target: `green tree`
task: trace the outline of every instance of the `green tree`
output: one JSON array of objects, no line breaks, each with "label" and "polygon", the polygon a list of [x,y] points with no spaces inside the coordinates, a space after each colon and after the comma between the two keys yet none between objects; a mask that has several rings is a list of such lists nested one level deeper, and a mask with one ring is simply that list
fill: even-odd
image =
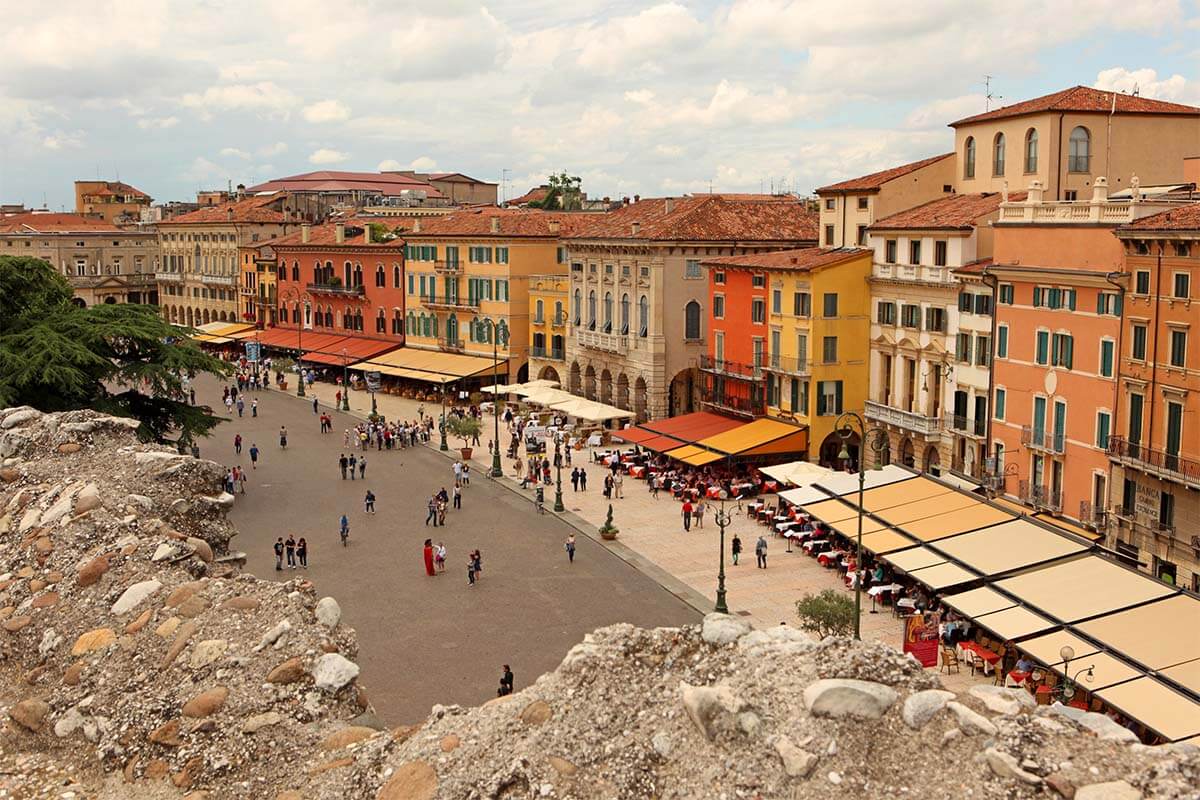
[{"label": "green tree", "polygon": [[582,209],[581,177],[575,176],[570,176],[564,171],[558,174],[553,174],[548,177],[547,183],[549,190],[545,198],[539,202],[530,202],[528,206],[549,210],[577,211]]},{"label": "green tree", "polygon": [[104,413],[138,419],[141,439],[165,442],[173,435],[181,445],[191,443],[197,435],[205,435],[221,420],[206,410],[189,405],[180,376],[206,373],[225,375],[229,370],[223,362],[202,352],[196,344],[180,336],[180,330],[162,320],[153,306],[123,304],[77,307],[70,284],[47,261],[25,257],[0,257],[0,406],[28,405],[46,412],[91,408]]},{"label": "green tree", "polygon": [[372,242],[388,242],[398,237],[395,231],[383,223],[377,222],[370,222],[367,227],[370,229]]},{"label": "green tree", "polygon": [[476,437],[482,432],[482,423],[478,418],[468,415],[460,416],[456,414],[447,416],[446,425],[448,433],[462,440],[465,447]]},{"label": "green tree", "polygon": [[807,594],[795,604],[801,628],[823,638],[827,636],[847,636],[853,633],[855,616],[854,602],[848,597],[834,590],[828,589],[816,594]]}]

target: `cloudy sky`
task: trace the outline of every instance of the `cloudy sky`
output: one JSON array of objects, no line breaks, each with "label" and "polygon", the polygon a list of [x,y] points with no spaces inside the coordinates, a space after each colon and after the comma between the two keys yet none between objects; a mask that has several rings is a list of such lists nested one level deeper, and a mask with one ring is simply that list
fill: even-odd
[{"label": "cloudy sky", "polygon": [[193,198],[194,191],[319,169],[367,170],[405,168],[459,171],[497,182],[513,197],[561,168],[580,176],[591,196],[776,189],[806,192],[823,183],[949,150],[953,137],[944,123],[985,109],[984,75],[1003,105],[1077,84],[1141,91],[1143,95],[1200,104],[1200,0],[1011,0],[967,5],[957,1],[708,0],[704,1],[555,0],[320,2],[314,0],[60,1],[8,4],[0,36],[0,201],[70,206],[73,179],[119,176],[161,200]]}]

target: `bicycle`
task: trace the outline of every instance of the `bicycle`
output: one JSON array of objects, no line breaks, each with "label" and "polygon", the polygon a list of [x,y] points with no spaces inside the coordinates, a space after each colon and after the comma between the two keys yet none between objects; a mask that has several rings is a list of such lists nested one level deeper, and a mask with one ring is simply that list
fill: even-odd
[{"label": "bicycle", "polygon": [[537,514],[545,514],[544,499],[544,493],[543,489],[539,487],[535,492],[533,500],[535,510]]}]

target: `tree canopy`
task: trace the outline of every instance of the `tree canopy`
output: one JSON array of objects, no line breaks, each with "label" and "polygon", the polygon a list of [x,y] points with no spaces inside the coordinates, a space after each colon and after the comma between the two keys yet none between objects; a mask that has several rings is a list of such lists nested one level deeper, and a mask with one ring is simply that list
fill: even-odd
[{"label": "tree canopy", "polygon": [[529,202],[528,206],[549,210],[555,210],[574,211],[581,210],[583,197],[581,186],[582,179],[577,176],[570,176],[564,171],[558,174],[553,174],[548,177],[547,184],[549,190],[546,196],[541,201]]},{"label": "tree canopy", "polygon": [[191,442],[197,435],[205,435],[221,420],[205,410],[188,404],[181,376],[203,373],[226,375],[229,367],[180,335],[181,331],[160,318],[154,306],[127,304],[104,304],[86,308],[74,304],[72,286],[47,261],[25,257],[0,257],[0,407],[26,405],[48,412],[89,408],[105,413],[137,419],[142,440]]}]

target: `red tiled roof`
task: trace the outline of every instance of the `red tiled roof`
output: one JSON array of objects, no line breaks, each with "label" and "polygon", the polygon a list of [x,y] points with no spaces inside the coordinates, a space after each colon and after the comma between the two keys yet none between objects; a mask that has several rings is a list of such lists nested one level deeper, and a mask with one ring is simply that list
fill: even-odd
[{"label": "red tiled roof", "polygon": [[818,188],[815,193],[828,193],[877,190],[890,181],[907,175],[924,167],[954,156],[954,153],[946,153],[867,175]]},{"label": "red tiled roof", "polygon": [[609,212],[591,215],[594,222],[585,233],[577,234],[572,238],[657,240],[662,241],[757,241],[816,242],[819,216],[802,201],[790,196],[703,194],[683,197],[644,199]]},{"label": "red tiled roof", "polygon": [[763,253],[728,256],[706,259],[702,263],[709,266],[720,266],[767,270],[782,269],[797,271],[808,271],[852,260],[859,257],[870,255],[872,251],[867,248],[848,248],[826,249],[818,247],[791,249]]},{"label": "red tiled roof", "polygon": [[[303,242],[303,229],[256,244],[257,247],[269,246],[274,248],[328,246],[351,246],[392,247],[398,250],[403,248],[404,241],[396,238],[386,242],[371,242],[368,246],[365,241],[365,232],[367,221],[359,219],[351,219],[344,222],[344,242],[339,245],[336,240],[336,223],[332,222],[311,226],[309,230],[309,242]],[[382,221],[386,225],[394,220]]]},{"label": "red tiled roof", "polygon": [[150,196],[138,189],[126,183],[119,181],[111,181],[105,183],[104,187],[95,191],[85,193],[85,196],[131,195],[140,197],[150,199]]},{"label": "red tiled roof", "polygon": [[1045,112],[1076,112],[1111,113],[1115,99],[1117,113],[1191,115],[1200,116],[1200,108],[1084,86],[1075,86],[1064,90],[951,122],[950,127],[984,121]]},{"label": "red tiled roof", "polygon": [[126,234],[123,230],[100,219],[68,213],[39,213],[27,212],[0,217],[0,233],[92,233],[109,232]]},{"label": "red tiled roof", "polygon": [[532,189],[523,195],[505,201],[505,205],[512,206],[524,205],[533,202],[541,202],[546,198],[550,190],[548,186],[540,186]]},{"label": "red tiled roof", "polygon": [[[408,229],[405,237],[415,240],[424,237],[451,236],[490,237],[562,237],[579,236],[594,226],[601,214],[585,212],[546,212],[536,209],[515,209],[486,206],[466,209],[439,216],[419,218],[420,232],[413,229],[418,218],[404,218],[399,221]],[[492,217],[498,219],[499,233],[492,233]],[[559,222],[559,230],[557,234],[550,231],[551,222]]]},{"label": "red tiled roof", "polygon": [[299,191],[315,192],[364,191],[381,193],[385,195],[395,196],[406,190],[426,192],[428,198],[441,198],[445,196],[426,181],[396,173],[376,173],[322,170],[274,179],[247,189],[248,192]]},{"label": "red tiled roof", "polygon": [[1116,231],[1118,235],[1124,232],[1151,231],[1200,231],[1200,203],[1192,203],[1139,219],[1130,224],[1119,227]]},{"label": "red tiled roof", "polygon": [[283,211],[272,206],[280,205],[283,197],[280,193],[262,196],[249,197],[236,201],[228,201],[212,206],[208,206],[177,216],[161,224],[195,224],[227,222],[240,223],[284,223],[285,219]]},{"label": "red tiled roof", "polygon": [[989,257],[970,262],[952,270],[955,274],[977,275],[981,275],[985,269],[993,264],[993,259]]},{"label": "red tiled roof", "polygon": [[[935,200],[878,220],[868,230],[927,229],[963,229],[973,227],[981,217],[996,211],[1003,199],[1002,192],[957,194]],[[1026,193],[1010,193],[1009,200],[1016,202],[1025,199]]]}]

